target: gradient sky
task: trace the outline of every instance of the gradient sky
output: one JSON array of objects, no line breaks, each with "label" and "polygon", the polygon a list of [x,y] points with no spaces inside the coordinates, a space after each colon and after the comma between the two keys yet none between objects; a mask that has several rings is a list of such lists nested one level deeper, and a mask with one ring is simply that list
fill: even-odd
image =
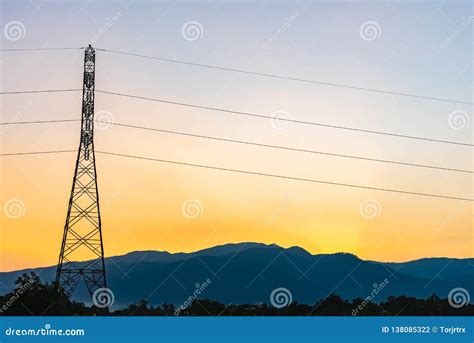
[{"label": "gradient sky", "polygon": [[[87,46],[94,38],[95,47],[337,83],[473,102],[473,10],[471,1],[297,2],[215,2],[91,1],[1,1],[2,30],[11,21],[20,21],[25,27],[24,38],[12,42],[2,33],[1,48],[62,47]],[[97,166],[106,256],[147,249],[187,252],[230,242],[254,241],[289,246],[298,245],[313,253],[351,252],[366,260],[403,261],[424,257],[474,257],[472,202],[421,197],[221,172],[97,154]],[[124,56],[98,51],[96,61],[96,88],[100,89],[265,114],[285,111],[293,119],[318,122],[464,142],[473,143],[473,106],[380,94],[252,76]],[[114,152],[345,183],[466,197],[474,192],[472,174],[423,169],[223,143],[113,126],[95,131],[95,149]],[[473,170],[473,147],[418,141],[294,124],[277,131],[271,121],[96,94],[96,116],[123,123],[309,149]],[[24,204],[22,216],[13,219],[5,208],[0,216],[0,271],[56,264],[59,251],[75,161],[75,153],[0,158],[1,183],[0,200],[3,209],[14,198]],[[82,50],[31,52],[1,52],[1,90],[82,88]],[[1,95],[1,122],[81,118],[81,93]],[[2,153],[14,152],[77,149],[80,131],[79,122],[58,124],[3,126],[0,137]],[[195,20],[203,26],[202,37],[191,42],[182,37],[183,24]],[[377,21],[381,35],[371,42],[361,38],[360,27],[365,21]],[[182,205],[189,199],[197,199],[202,205],[202,215],[192,220],[183,216]],[[448,117],[455,111],[462,111],[468,121],[460,130],[451,128]],[[379,204],[378,215],[370,219],[361,215],[361,207],[368,199]]]}]

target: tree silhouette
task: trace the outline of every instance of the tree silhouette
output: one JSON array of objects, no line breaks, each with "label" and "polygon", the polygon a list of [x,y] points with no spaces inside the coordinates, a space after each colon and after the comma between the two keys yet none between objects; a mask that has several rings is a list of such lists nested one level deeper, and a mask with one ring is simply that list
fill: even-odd
[{"label": "tree silhouette", "polygon": [[8,315],[12,316],[23,315],[39,316],[43,315],[87,315],[93,313],[84,304],[76,302],[71,302],[64,292],[54,284],[42,283],[39,277],[36,273],[32,272],[29,274],[24,274],[18,278],[15,282],[16,287],[13,291],[0,297],[0,304],[3,304],[0,308],[2,315]]},{"label": "tree silhouette", "polygon": [[[450,305],[447,299],[442,299],[434,294],[426,299],[420,299],[405,296],[389,297],[384,302],[374,303],[367,299],[357,298],[349,301],[336,294],[332,294],[320,300],[313,306],[294,302],[282,308],[276,308],[268,304],[223,304],[217,301],[206,299],[195,299],[188,308],[180,309],[171,304],[163,304],[157,307],[152,307],[145,298],[136,303],[114,311],[109,315],[120,316],[171,316],[175,315],[184,316],[305,316],[309,315],[316,316],[474,316],[474,304],[468,304],[459,308],[455,308]],[[38,275],[33,272],[29,274],[24,274],[16,280],[14,290],[0,297],[0,315],[21,316],[41,315],[68,316],[74,315],[87,316],[109,314],[103,309],[93,306],[88,308],[82,303],[72,302],[61,289],[53,283],[42,283]]]}]

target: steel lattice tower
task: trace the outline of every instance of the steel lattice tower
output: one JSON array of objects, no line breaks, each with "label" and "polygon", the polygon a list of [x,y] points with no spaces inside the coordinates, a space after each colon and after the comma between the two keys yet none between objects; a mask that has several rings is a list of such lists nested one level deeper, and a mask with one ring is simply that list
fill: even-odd
[{"label": "steel lattice tower", "polygon": [[[90,45],[85,50],[83,86],[81,133],[80,141],[72,187],[57,270],[56,279],[57,284],[65,291],[68,296],[72,295],[79,281],[83,278],[91,296],[96,289],[106,287],[106,282],[101,223],[93,138],[94,120],[95,59],[95,51]],[[80,260],[87,260],[90,262],[76,262]]]}]

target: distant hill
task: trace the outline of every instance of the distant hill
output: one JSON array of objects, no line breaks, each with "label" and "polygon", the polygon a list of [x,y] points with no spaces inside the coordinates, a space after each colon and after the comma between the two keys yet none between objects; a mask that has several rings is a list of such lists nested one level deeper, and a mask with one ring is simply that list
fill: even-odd
[{"label": "distant hill", "polygon": [[[145,298],[154,306],[165,302],[180,305],[198,289],[208,278],[211,282],[199,296],[229,304],[244,304],[269,303],[272,290],[279,287],[284,287],[290,290],[293,299],[301,303],[312,304],[331,293],[336,293],[346,299],[365,298],[387,278],[388,282],[373,300],[381,301],[390,296],[404,295],[425,298],[434,293],[442,298],[446,298],[450,290],[456,287],[464,287],[474,297],[474,259],[427,258],[403,263],[385,263],[361,260],[357,256],[345,253],[312,255],[300,247],[283,248],[279,246],[256,243],[242,243],[217,246],[192,253],[172,253],[157,251],[136,251],[124,255],[106,258],[106,263],[108,286],[115,293],[115,306],[122,306],[133,303]],[[53,281],[57,266],[0,273],[0,293],[3,294],[13,289],[15,279],[24,272],[35,271],[44,281]],[[86,303],[90,303],[90,299],[84,287],[77,290],[73,298]]]},{"label": "distant hill", "polygon": [[474,276],[473,272],[474,268],[474,258],[463,259],[449,258],[425,258],[421,259],[403,263],[382,263],[389,267],[400,271],[400,272],[426,279],[450,280],[456,282],[472,280]]}]

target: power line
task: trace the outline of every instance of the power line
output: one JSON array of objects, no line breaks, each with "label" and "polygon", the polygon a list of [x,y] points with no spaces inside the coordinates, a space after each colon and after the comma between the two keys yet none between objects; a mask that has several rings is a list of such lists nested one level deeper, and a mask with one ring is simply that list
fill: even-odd
[{"label": "power line", "polygon": [[31,155],[50,154],[64,153],[77,152],[77,150],[57,150],[55,151],[42,151],[30,152],[26,152],[6,153],[1,153],[0,156],[14,156]]},{"label": "power line", "polygon": [[[344,126],[339,126],[316,122],[312,122],[285,118],[284,121],[300,124],[324,127],[328,128],[346,130],[365,133],[389,136],[410,139],[433,142],[457,145],[466,146],[474,146],[473,144],[451,141],[415,136],[392,133],[388,132],[369,130]],[[99,90],[95,90],[96,92],[106,94],[142,100],[164,103],[168,104],[214,111],[245,116],[268,119],[273,120],[278,119],[267,115],[225,109],[198,105],[187,103],[167,100],[134,95],[122,93]]]},{"label": "power line", "polygon": [[52,120],[32,121],[20,121],[4,122],[0,122],[0,125],[14,125],[31,124],[35,124],[54,123],[73,122],[81,121],[81,119],[60,119],[56,120]]},{"label": "power line", "polygon": [[[100,51],[136,57],[149,59],[192,66],[244,74],[299,82],[335,87],[362,91],[399,96],[409,97],[429,100],[446,102],[462,104],[473,105],[474,102],[442,98],[409,93],[391,91],[365,87],[356,86],[345,84],[321,81],[300,78],[288,76],[266,73],[245,70],[219,66],[205,64],[185,61],[174,59],[155,56],[144,55],[121,51],[105,49],[95,49],[96,51]],[[41,51],[68,50],[82,50],[86,47],[59,47],[55,48],[22,48],[0,49],[1,52]]]},{"label": "power line", "polygon": [[284,146],[266,144],[246,141],[237,140],[219,137],[208,136],[177,131],[166,130],[154,128],[138,126],[126,124],[105,122],[105,121],[96,120],[96,122],[107,124],[110,124],[122,127],[130,128],[153,131],[171,134],[207,139],[226,142],[242,144],[284,150],[323,155],[345,158],[385,163],[415,167],[425,168],[466,173],[474,173],[473,171],[469,170],[458,169],[443,167],[411,163],[371,158],[352,155],[339,154],[313,150],[296,148]]},{"label": "power line", "polygon": [[146,160],[172,164],[202,168],[224,171],[245,174],[270,177],[284,179],[332,185],[355,188],[396,193],[400,193],[404,194],[440,198],[467,201],[474,201],[474,199],[425,193],[406,191],[394,189],[380,188],[375,187],[342,183],[320,180],[295,177],[273,174],[258,172],[236,169],[226,168],[207,165],[196,164],[184,162],[167,160],[131,155],[108,152],[100,151],[95,151],[98,153],[108,155],[124,157],[136,159]]},{"label": "power line", "polygon": [[[367,161],[384,163],[414,167],[465,173],[474,173],[474,171],[469,170],[444,167],[405,162],[388,160],[365,157],[353,155],[340,154],[327,152],[283,146],[237,140],[220,137],[210,136],[188,133],[180,131],[176,131],[147,127],[133,125],[120,123],[97,120],[94,121],[98,123],[109,124],[121,127],[145,130],[170,134],[206,139],[241,144],[269,148],[285,150],[299,152],[323,155]],[[78,122],[81,119],[66,119],[62,120],[27,121],[19,122],[2,122],[0,125],[34,124]]]},{"label": "power line", "polygon": [[383,90],[373,88],[369,88],[350,85],[306,79],[280,75],[257,72],[231,68],[185,61],[161,57],[144,55],[108,49],[96,49],[97,51],[101,51],[118,54],[155,60],[199,67],[219,70],[245,74],[257,76],[301,82],[321,85],[369,92],[416,98],[430,100],[454,103],[473,105],[474,103],[472,102],[450,99],[441,98],[407,93]]},{"label": "power line", "polygon": [[[334,125],[316,122],[312,122],[285,118],[284,121],[300,124],[324,127],[328,128],[344,130],[395,137],[409,139],[457,145],[474,147],[474,144],[423,137],[407,135],[387,132],[363,129],[351,127]],[[99,90],[95,90],[95,92],[112,95],[137,99],[157,102],[181,106],[201,109],[226,113],[273,120],[276,119],[271,116],[259,114],[225,109],[180,102],[148,97],[140,96],[129,94]],[[14,91],[0,92],[0,95],[22,94],[33,93],[43,93],[66,92],[82,91],[82,89],[51,89],[49,90],[36,90]]]},{"label": "power line", "polygon": [[47,90],[33,90],[13,91],[4,91],[0,92],[1,95],[24,94],[41,93],[48,93],[65,92],[69,92],[82,91],[82,89],[49,89]]},{"label": "power line", "polygon": [[[307,182],[331,185],[354,188],[405,194],[446,199],[466,201],[474,201],[474,198],[466,198],[426,193],[407,191],[395,189],[382,188],[344,183],[296,177],[273,174],[236,169],[226,168],[207,165],[196,164],[178,161],[165,160],[134,155],[123,154],[103,151],[96,151],[96,153],[107,155],[131,158],[135,159],[153,161],[171,164],[202,168],[223,171],[245,174],[261,176]],[[50,154],[60,153],[77,152],[76,150],[61,150],[57,151],[47,151],[27,152],[23,152],[0,154],[0,156],[16,156],[27,155]]]},{"label": "power line", "polygon": [[55,48],[20,48],[4,49],[0,49],[0,51],[5,52],[11,52],[30,51],[43,51],[62,50],[81,50],[85,48],[83,47],[57,47]]}]

